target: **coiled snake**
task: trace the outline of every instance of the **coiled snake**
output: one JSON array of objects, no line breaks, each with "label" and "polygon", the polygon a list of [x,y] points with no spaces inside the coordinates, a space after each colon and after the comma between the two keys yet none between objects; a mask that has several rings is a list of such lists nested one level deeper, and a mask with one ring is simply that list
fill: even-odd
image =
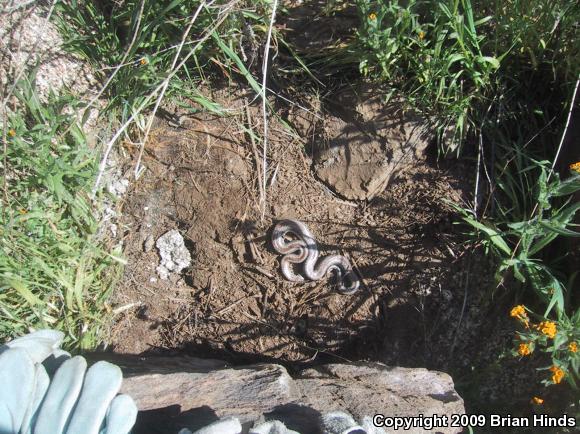
[{"label": "coiled snake", "polygon": [[[285,278],[293,282],[301,282],[305,280],[303,276],[295,274],[292,268],[292,264],[303,264],[302,271],[305,277],[310,280],[319,280],[329,273],[334,271],[338,284],[338,291],[344,294],[352,294],[358,290],[360,282],[357,276],[354,272],[348,259],[341,255],[332,255],[325,257],[317,264],[319,256],[318,246],[312,234],[305,224],[297,220],[288,219],[280,221],[274,228],[272,235],[272,245],[277,252],[284,255],[281,260],[281,271]],[[292,234],[299,239],[289,241],[284,237],[288,234]]]}]

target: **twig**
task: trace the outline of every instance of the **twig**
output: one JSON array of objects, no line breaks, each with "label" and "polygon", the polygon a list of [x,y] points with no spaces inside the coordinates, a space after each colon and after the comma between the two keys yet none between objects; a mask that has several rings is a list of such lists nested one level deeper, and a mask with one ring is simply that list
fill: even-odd
[{"label": "twig", "polygon": [[[158,96],[154,107],[150,115],[145,131],[144,137],[143,137],[136,164],[134,173],[135,179],[138,179],[142,171],[141,162],[146,142],[150,132],[156,113],[161,102],[169,85],[169,81],[166,80]],[[174,69],[183,48],[185,42],[193,25],[197,19],[202,9],[206,6],[206,2],[202,1],[193,16],[184,32],[179,46],[174,56],[171,66],[168,71],[169,73]]]},{"label": "twig", "polygon": [[[256,165],[256,168],[259,174],[261,171],[261,164],[253,133],[252,129],[252,125],[251,118],[249,110],[249,104],[247,100],[245,100],[245,109],[248,126],[249,135],[253,153]],[[260,201],[262,201],[264,196],[263,186],[260,181],[260,177],[258,175],[258,188],[260,197]]]},{"label": "twig", "polygon": [[231,304],[221,309],[217,312],[216,313],[211,315],[212,316],[219,316],[227,312],[238,305],[242,302],[248,299],[253,298],[261,298],[261,294],[251,294],[240,298]]},{"label": "twig", "polygon": [[[569,125],[580,81],[580,74],[577,80],[575,86],[566,123],[560,142],[559,146],[546,182],[550,180],[551,175],[553,174],[556,163],[565,139]],[[523,237],[520,237],[513,250],[509,261],[513,260],[522,241]],[[529,220],[533,219],[539,207],[539,203],[536,202],[531,212]],[[504,280],[505,274],[504,274],[499,282],[496,287],[499,288],[503,284]]]},{"label": "twig", "polygon": [[468,257],[467,261],[466,274],[464,289],[464,297],[463,301],[462,308],[455,332],[449,354],[449,358],[451,359],[456,345],[457,337],[460,328],[462,323],[466,307],[468,295],[469,285],[469,276],[471,261]]},{"label": "twig", "polygon": [[481,160],[483,149],[482,150],[483,145],[482,134],[480,130],[479,135],[479,141],[478,154],[476,172],[476,178],[474,196],[474,206],[473,213],[476,220],[478,216],[478,207],[480,198],[479,189],[480,174],[481,166]]},{"label": "twig", "polygon": [[[105,150],[99,166],[99,170],[92,190],[92,198],[95,196],[103,176],[109,156],[113,146],[126,129],[131,125],[137,116],[147,105],[156,94],[164,87],[165,83],[172,79],[189,59],[196,52],[200,45],[208,39],[216,28],[220,26],[228,15],[224,15],[217,21],[213,27],[205,32],[205,34],[168,76],[145,98],[141,104],[133,113],[125,123],[118,130],[105,146]],[[231,3],[237,3],[237,1]]]},{"label": "twig", "polygon": [[566,123],[558,148],[557,152],[552,165],[550,173],[548,174],[547,181],[549,181],[551,176],[553,172],[563,145],[569,126],[575,102],[580,81],[580,73],[576,82],[568,114]]},{"label": "twig", "polygon": [[277,9],[278,0],[274,0],[272,7],[272,11],[268,31],[266,43],[264,50],[262,74],[263,72],[262,83],[262,101],[263,123],[263,151],[262,174],[262,178],[263,194],[261,200],[262,209],[261,218],[262,222],[264,220],[267,197],[267,153],[268,131],[267,106],[267,85],[268,61],[271,41],[272,31]]}]

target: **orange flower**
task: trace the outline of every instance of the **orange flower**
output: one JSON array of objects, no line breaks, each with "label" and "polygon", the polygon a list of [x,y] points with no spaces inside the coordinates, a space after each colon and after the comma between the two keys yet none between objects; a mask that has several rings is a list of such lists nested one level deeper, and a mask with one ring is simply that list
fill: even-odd
[{"label": "orange flower", "polygon": [[575,163],[574,163],[569,166],[570,169],[575,172],[580,173],[580,161]]},{"label": "orange flower", "polygon": [[538,397],[533,397],[531,401],[531,403],[536,404],[534,405],[539,405],[543,404],[544,400],[542,398]]},{"label": "orange flower", "polygon": [[549,370],[553,373],[552,377],[552,381],[554,384],[558,384],[561,382],[565,375],[565,373],[562,369],[557,366],[552,366]]},{"label": "orange flower", "polygon": [[516,305],[518,306],[513,307],[511,311],[510,312],[510,316],[515,318],[517,319],[524,324],[526,328],[529,328],[529,319],[524,305]]},{"label": "orange flower", "polygon": [[141,66],[142,65],[146,65],[148,62],[146,58],[142,58],[140,61]]},{"label": "orange flower", "polygon": [[373,12],[371,12],[368,16],[369,20],[374,21],[377,19],[377,15]]},{"label": "orange flower", "polygon": [[576,353],[578,349],[578,346],[576,342],[571,342],[568,346],[569,351],[573,353]]},{"label": "orange flower", "polygon": [[526,317],[527,315],[525,309],[526,308],[522,305],[518,305],[514,307],[513,307],[511,311],[510,312],[510,316],[513,317],[517,318]]},{"label": "orange flower", "polygon": [[540,332],[544,334],[550,338],[554,338],[557,332],[557,328],[555,323],[550,321],[545,321],[540,323],[537,327]]},{"label": "orange flower", "polygon": [[528,355],[531,354],[532,351],[528,344],[524,343],[520,343],[518,349],[518,354],[523,357]]}]

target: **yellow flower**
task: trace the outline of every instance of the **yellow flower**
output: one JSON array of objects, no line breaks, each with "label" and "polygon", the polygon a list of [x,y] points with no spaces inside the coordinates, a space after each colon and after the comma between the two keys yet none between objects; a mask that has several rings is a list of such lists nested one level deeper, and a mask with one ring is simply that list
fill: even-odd
[{"label": "yellow flower", "polygon": [[525,327],[529,329],[529,319],[524,305],[518,305],[514,307],[513,307],[511,311],[510,312],[510,316],[515,318],[524,323]]},{"label": "yellow flower", "polygon": [[571,342],[568,346],[569,351],[573,353],[576,353],[578,349],[578,346],[576,342]]},{"label": "yellow flower", "polygon": [[527,316],[525,309],[526,308],[522,305],[518,305],[514,307],[513,307],[511,311],[510,312],[510,316],[516,318],[523,317]]},{"label": "yellow flower", "polygon": [[420,31],[418,34],[418,36],[419,40],[423,40],[424,39],[426,34],[425,33],[424,31]]},{"label": "yellow flower", "polygon": [[374,21],[377,19],[377,15],[373,12],[371,12],[368,16],[369,20]]},{"label": "yellow flower", "polygon": [[578,173],[580,173],[580,161],[575,163],[574,163],[569,166],[570,169],[577,172]]},{"label": "yellow flower", "polygon": [[530,348],[528,344],[524,343],[520,343],[518,348],[518,352],[522,357],[531,354],[532,350]]},{"label": "yellow flower", "polygon": [[557,366],[552,366],[549,370],[553,373],[552,378],[552,380],[554,384],[558,384],[561,382],[565,375],[565,373],[562,369]]},{"label": "yellow flower", "polygon": [[22,215],[29,213],[28,212],[26,209],[22,208],[20,210],[19,208],[19,213]]},{"label": "yellow flower", "polygon": [[148,62],[146,58],[142,58],[140,61],[141,66],[142,65],[146,65]]},{"label": "yellow flower", "polygon": [[531,401],[533,404],[540,405],[544,403],[544,400],[542,398],[534,396]]},{"label": "yellow flower", "polygon": [[545,321],[540,323],[537,327],[540,332],[544,334],[550,338],[554,338],[557,332],[557,328],[555,323],[550,321]]},{"label": "yellow flower", "polygon": [[14,129],[10,129],[8,132],[8,135],[11,137],[15,137],[16,135],[16,133]]}]

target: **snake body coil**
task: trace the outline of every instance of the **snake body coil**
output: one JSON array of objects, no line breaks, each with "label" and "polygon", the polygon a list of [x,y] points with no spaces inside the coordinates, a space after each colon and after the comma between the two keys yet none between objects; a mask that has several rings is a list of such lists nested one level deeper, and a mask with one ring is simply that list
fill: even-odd
[{"label": "snake body coil", "polygon": [[[275,250],[283,255],[281,262],[281,271],[285,278],[293,282],[301,282],[305,280],[303,276],[295,274],[292,268],[292,264],[303,264],[302,270],[305,277],[310,280],[319,280],[331,272],[335,273],[338,280],[338,291],[344,294],[352,294],[358,290],[360,283],[358,277],[354,272],[348,259],[341,255],[332,255],[324,257],[317,265],[319,253],[317,244],[312,234],[305,224],[297,220],[288,219],[280,221],[274,228],[272,235],[272,244]],[[289,241],[284,237],[288,234],[292,234],[299,239]]]}]

